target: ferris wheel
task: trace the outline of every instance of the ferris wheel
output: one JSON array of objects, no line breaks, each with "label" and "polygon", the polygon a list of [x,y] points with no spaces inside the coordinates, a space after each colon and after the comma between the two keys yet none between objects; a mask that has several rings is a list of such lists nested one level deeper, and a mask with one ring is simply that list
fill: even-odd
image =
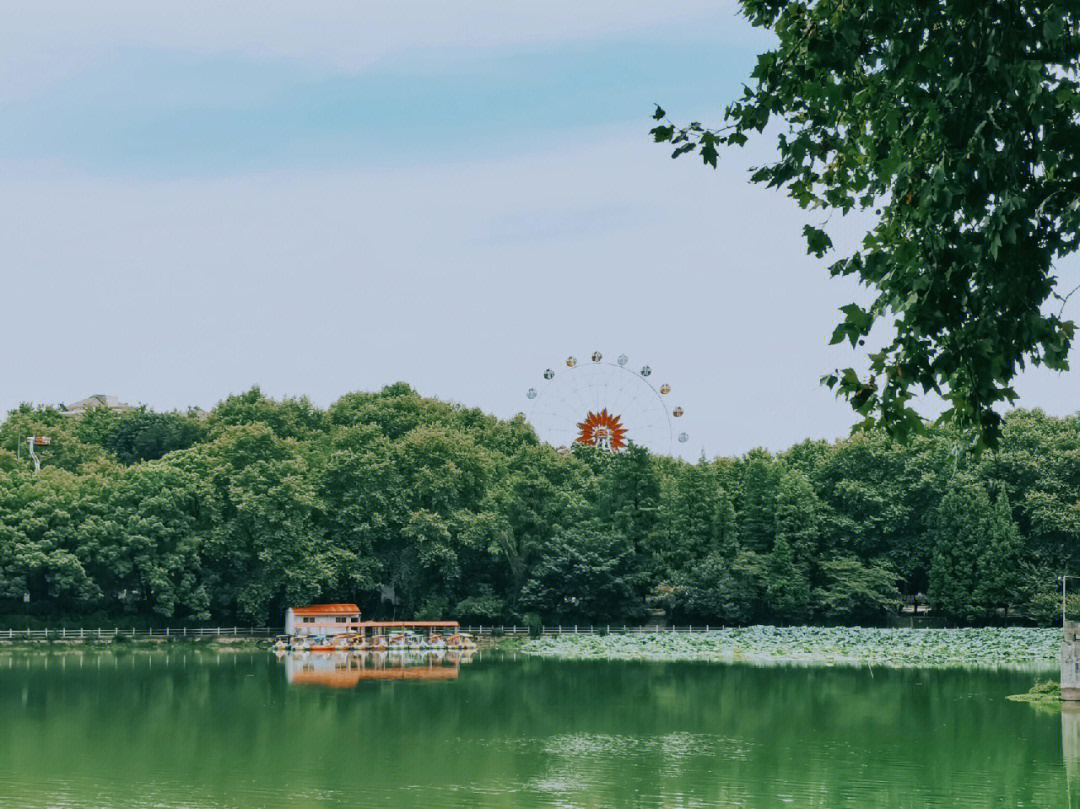
[{"label": "ferris wheel", "polygon": [[528,419],[541,439],[557,447],[570,447],[576,444],[587,444],[609,452],[620,452],[631,442],[656,452],[670,453],[675,440],[686,444],[689,434],[679,429],[684,409],[673,401],[673,388],[668,382],[656,380],[650,365],[632,365],[624,353],[611,362],[598,351],[581,361],[572,355],[559,364],[546,369],[537,385],[528,389],[526,395],[531,404]]}]

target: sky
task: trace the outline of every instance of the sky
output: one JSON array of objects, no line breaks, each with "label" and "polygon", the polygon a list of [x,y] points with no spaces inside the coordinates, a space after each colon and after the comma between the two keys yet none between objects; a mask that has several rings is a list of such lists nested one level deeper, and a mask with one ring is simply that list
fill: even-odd
[{"label": "sky", "polygon": [[[0,2],[0,407],[5,412],[22,401],[59,404],[100,392],[157,409],[204,407],[256,384],[272,396],[306,395],[323,407],[345,393],[406,381],[420,392],[508,417],[531,409],[525,393],[568,356],[628,355],[631,365],[648,364],[686,414],[678,425],[689,437],[673,450],[691,459],[844,436],[855,421],[847,405],[818,383],[821,375],[857,360],[847,348],[826,345],[841,306],[869,295],[849,280],[829,280],[822,262],[806,255],[800,228],[811,219],[780,193],[750,185],[746,170],[770,157],[768,140],[724,156],[715,172],[648,141],[652,105],[660,102],[676,120],[716,121],[770,40],[737,15],[734,2],[305,2]],[[1019,380],[1020,404],[1066,415],[1079,407],[1077,376],[1036,370]],[[829,223],[838,245],[853,244],[860,232],[858,220]]]}]

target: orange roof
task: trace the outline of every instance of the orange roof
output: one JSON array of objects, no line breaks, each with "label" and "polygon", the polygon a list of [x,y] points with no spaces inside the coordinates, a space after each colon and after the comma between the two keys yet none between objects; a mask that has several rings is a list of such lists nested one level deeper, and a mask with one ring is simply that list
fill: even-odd
[{"label": "orange roof", "polygon": [[329,604],[313,605],[292,608],[293,614],[301,616],[336,615],[347,615],[358,614],[361,612],[356,604]]},{"label": "orange roof", "polygon": [[427,628],[458,628],[460,624],[456,621],[368,621],[358,624],[362,628],[408,628],[412,627]]}]

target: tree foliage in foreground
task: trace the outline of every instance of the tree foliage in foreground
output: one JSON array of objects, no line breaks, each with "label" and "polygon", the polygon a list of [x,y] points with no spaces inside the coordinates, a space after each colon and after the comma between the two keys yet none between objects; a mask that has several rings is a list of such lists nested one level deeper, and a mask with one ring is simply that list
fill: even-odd
[{"label": "tree foliage in foreground", "polygon": [[[205,417],[175,413],[91,414],[81,419],[23,405],[0,424],[0,615],[21,616],[26,608],[43,620],[98,620],[278,622],[287,605],[316,601],[357,601],[367,616],[449,618],[472,622],[636,623],[660,609],[679,623],[730,625],[764,622],[882,623],[896,610],[902,595],[926,594],[936,614],[963,624],[1017,619],[1051,621],[1058,608],[1056,575],[1080,572],[1080,422],[1019,410],[1005,417],[999,448],[976,457],[959,451],[960,432],[938,427],[906,444],[872,431],[833,443],[808,440],[776,455],[762,450],[690,464],[636,448],[611,456],[580,446],[566,453],[540,443],[524,420],[501,421],[475,410],[420,397],[403,384],[375,393],[349,393],[324,411],[301,398],[274,402],[256,389],[227,399]],[[20,444],[28,434],[50,434],[36,477]]]},{"label": "tree foliage in foreground", "polygon": [[[897,437],[922,430],[923,422],[908,404],[917,391],[940,393],[949,406],[941,418],[975,434],[978,446],[996,444],[1002,420],[995,406],[1016,399],[1010,383],[1027,362],[1065,371],[1075,328],[1052,302],[1068,297],[1056,291],[1055,262],[1077,250],[1080,213],[1080,1],[1046,3],[987,0],[739,0],[751,24],[774,33],[778,44],[760,55],[742,97],[728,105],[720,128],[672,124],[658,107],[653,139],[674,145],[674,156],[695,152],[714,168],[722,146],[741,146],[772,123],[780,128],[776,160],[753,171],[752,180],[785,190],[803,208],[842,213],[868,208],[876,220],[858,248],[829,265],[832,276],[854,276],[877,292],[871,306],[847,305],[831,340],[863,347],[875,324],[885,319],[896,331],[890,342],[869,354],[870,370],[864,376],[849,368],[823,378],[870,423],[881,422]],[[808,252],[823,258],[833,247],[825,229],[806,225]]]}]

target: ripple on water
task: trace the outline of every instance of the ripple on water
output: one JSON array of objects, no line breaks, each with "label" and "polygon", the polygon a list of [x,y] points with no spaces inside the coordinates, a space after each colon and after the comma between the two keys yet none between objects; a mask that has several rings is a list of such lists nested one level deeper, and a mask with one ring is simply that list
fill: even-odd
[{"label": "ripple on water", "polygon": [[0,809],[292,809],[355,809],[368,806],[489,809],[577,808],[712,809],[775,807],[942,809],[1062,805],[1065,789],[1061,717],[1043,715],[1003,698],[1030,688],[1031,677],[1008,672],[962,671],[924,672],[726,667],[691,664],[502,662],[462,669],[460,679],[434,687],[396,684],[340,690],[294,688],[266,656],[237,656],[222,664],[192,654],[149,662],[145,656],[102,657],[102,667],[36,663],[0,666]]}]

